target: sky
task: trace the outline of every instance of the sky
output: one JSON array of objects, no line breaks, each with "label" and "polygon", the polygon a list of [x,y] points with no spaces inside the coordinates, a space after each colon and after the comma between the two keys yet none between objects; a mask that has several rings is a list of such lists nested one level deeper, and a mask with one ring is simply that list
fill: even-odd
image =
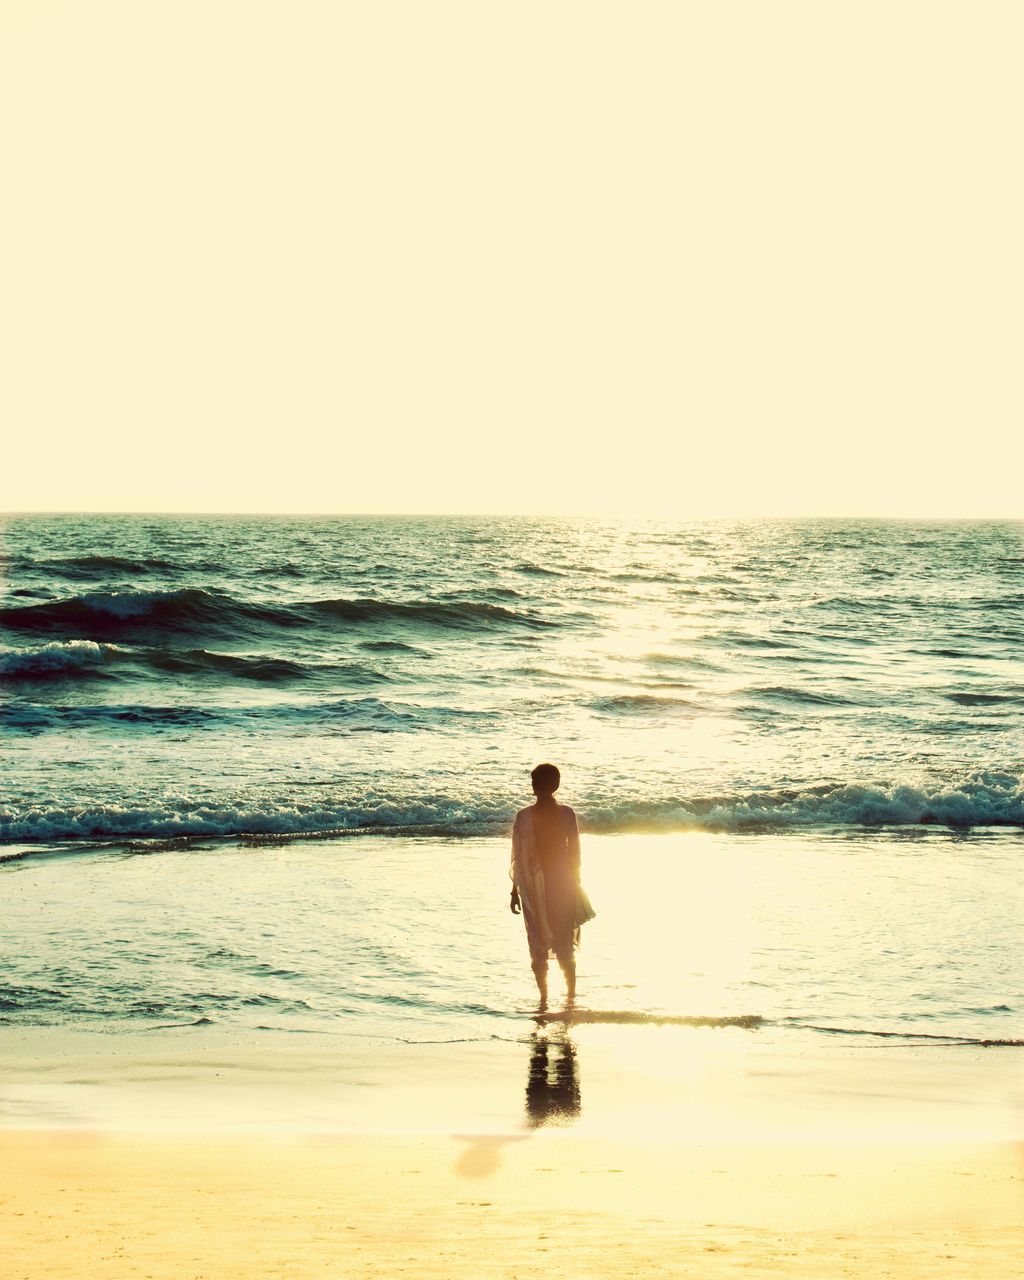
[{"label": "sky", "polygon": [[0,510],[617,513],[677,518],[756,515],[1021,516],[1024,171],[1020,163],[1024,8],[1015,0],[671,3],[276,0],[0,0]]}]

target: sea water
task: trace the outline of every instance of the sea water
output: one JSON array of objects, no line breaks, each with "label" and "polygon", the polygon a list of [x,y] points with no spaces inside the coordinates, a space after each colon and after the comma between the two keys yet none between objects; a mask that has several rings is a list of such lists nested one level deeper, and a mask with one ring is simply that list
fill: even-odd
[{"label": "sea water", "polygon": [[1024,845],[1024,524],[853,521],[649,523],[523,519],[25,516],[3,522],[0,614],[0,947],[0,1016],[9,1023],[156,1027],[174,1022],[348,1032],[395,1040],[515,1035],[531,990],[521,923],[507,911],[507,834],[536,762],[556,761],[584,834],[585,881],[599,912],[581,947],[581,1004],[597,1017],[734,1020],[734,1025],[991,1041],[1024,1037],[1020,860]]}]

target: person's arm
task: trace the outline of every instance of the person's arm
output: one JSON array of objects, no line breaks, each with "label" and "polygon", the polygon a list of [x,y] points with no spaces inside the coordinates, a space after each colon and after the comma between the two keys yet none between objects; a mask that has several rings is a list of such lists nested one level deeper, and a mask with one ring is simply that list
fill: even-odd
[{"label": "person's arm", "polygon": [[513,825],[511,858],[509,870],[509,875],[513,882],[510,899],[510,909],[513,914],[520,914],[521,906],[518,888],[516,884],[516,864],[521,851],[521,845],[519,831],[519,819],[517,815]]}]

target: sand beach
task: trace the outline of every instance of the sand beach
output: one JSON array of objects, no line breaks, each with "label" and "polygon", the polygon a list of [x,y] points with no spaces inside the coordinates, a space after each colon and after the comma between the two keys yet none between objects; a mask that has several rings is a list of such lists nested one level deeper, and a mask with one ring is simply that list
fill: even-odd
[{"label": "sand beach", "polygon": [[527,1141],[404,1136],[181,1137],[21,1131],[2,1135],[2,1265],[11,1280],[60,1276],[180,1278],[380,1276],[469,1277],[779,1276],[1016,1277],[1023,1275],[1024,1163],[1019,1145],[688,1145],[575,1139],[550,1133]]},{"label": "sand beach", "polygon": [[4,1031],[0,1149],[0,1270],[12,1280],[65,1276],[119,1277],[469,1277],[770,1276],[1016,1277],[1024,1275],[1024,1126],[1017,1050],[919,1046],[860,1050],[797,1047],[744,1029],[591,1024],[539,1028],[531,1041],[357,1048],[337,1037],[226,1034],[207,1027],[181,1028],[158,1037]]}]

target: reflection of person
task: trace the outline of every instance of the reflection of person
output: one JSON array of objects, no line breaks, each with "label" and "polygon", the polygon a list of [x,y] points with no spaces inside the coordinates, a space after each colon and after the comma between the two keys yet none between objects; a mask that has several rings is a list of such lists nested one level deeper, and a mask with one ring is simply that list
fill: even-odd
[{"label": "reflection of person", "polygon": [[570,1124],[581,1113],[581,1090],[575,1047],[567,1037],[555,1041],[554,1061],[550,1060],[549,1041],[546,1035],[534,1032],[526,1094],[526,1110],[530,1127],[539,1127],[549,1123]]},{"label": "reflection of person", "polygon": [[576,900],[580,869],[580,839],[574,810],[557,802],[553,796],[560,783],[560,772],[553,764],[540,764],[530,774],[537,803],[518,812],[513,829],[511,875],[513,883],[510,906],[514,913],[522,912],[542,1010],[547,1007],[547,980],[549,953],[554,952],[565,978],[567,1000],[570,1004],[575,998],[575,950],[579,942],[579,929],[576,925]]}]

